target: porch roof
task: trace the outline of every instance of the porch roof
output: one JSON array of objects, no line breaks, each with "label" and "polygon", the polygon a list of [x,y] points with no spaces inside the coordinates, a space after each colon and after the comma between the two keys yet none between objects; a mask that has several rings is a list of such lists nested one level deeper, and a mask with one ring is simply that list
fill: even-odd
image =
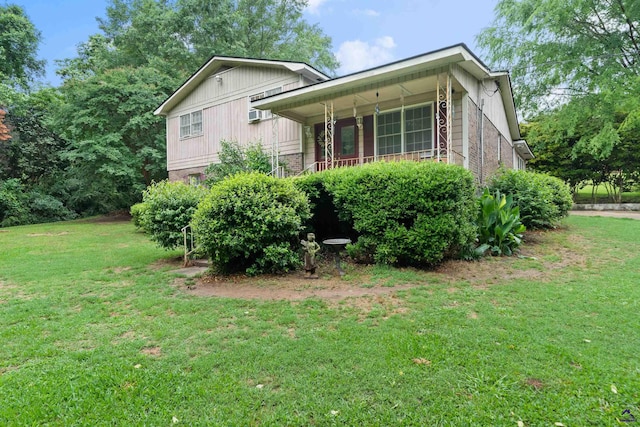
[{"label": "porch roof", "polygon": [[[401,97],[435,91],[438,73],[449,72],[450,66],[455,65],[466,71],[478,80],[491,79],[499,82],[512,140],[521,139],[516,111],[508,72],[493,72],[462,43],[452,46],[370,69],[284,92],[252,102],[252,108],[270,110],[279,115],[307,125],[311,117],[323,115],[325,103],[332,101],[336,111],[359,108],[402,98]],[[464,91],[462,84],[453,79],[453,91]]]}]

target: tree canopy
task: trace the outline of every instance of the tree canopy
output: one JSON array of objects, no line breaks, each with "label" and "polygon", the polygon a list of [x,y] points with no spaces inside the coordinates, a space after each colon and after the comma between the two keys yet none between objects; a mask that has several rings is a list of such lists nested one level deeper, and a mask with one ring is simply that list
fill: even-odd
[{"label": "tree canopy", "polygon": [[143,188],[166,177],[165,123],[163,118],[154,116],[153,112],[184,80],[213,55],[222,55],[303,61],[331,75],[339,65],[331,52],[331,41],[317,25],[311,25],[302,18],[307,0],[109,0],[104,18],[98,19],[100,31],[79,45],[76,57],[58,62],[62,85],[58,88],[43,87],[35,82],[43,72],[44,62],[37,59],[37,51],[41,36],[21,7],[13,5],[0,6],[0,124],[0,183],[5,194],[15,193],[15,199],[24,201],[11,217],[11,224],[27,222],[34,218],[51,218],[50,213],[33,215],[24,207],[36,201],[69,217],[68,208],[80,214],[94,214],[127,208],[140,199]]},{"label": "tree canopy", "polygon": [[511,70],[517,102],[526,113],[534,113],[542,109],[555,106],[569,97],[591,94],[607,89],[629,95],[637,86],[640,75],[640,3],[634,0],[501,0],[495,8],[496,17],[493,23],[478,36],[478,44],[485,50],[492,65],[498,68]]},{"label": "tree canopy", "polygon": [[37,60],[37,52],[41,37],[40,33],[26,15],[23,8],[13,4],[0,6],[0,59],[0,79],[3,83],[25,88],[34,78],[42,75],[44,70],[44,61]]},{"label": "tree canopy", "polygon": [[486,52],[493,67],[511,69],[516,100],[528,123],[523,130],[537,158],[531,162],[532,166],[567,180],[574,188],[586,180],[610,185],[613,193],[619,194],[620,189],[640,172],[640,10],[640,3],[633,0],[501,0],[496,7],[496,17],[493,23],[478,36],[478,43]]}]

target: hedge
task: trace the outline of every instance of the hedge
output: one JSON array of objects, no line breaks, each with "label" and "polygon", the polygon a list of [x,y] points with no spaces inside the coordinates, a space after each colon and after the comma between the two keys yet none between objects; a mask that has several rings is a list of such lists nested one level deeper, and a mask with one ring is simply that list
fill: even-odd
[{"label": "hedge", "polygon": [[198,248],[209,256],[218,270],[224,273],[243,271],[249,275],[284,272],[297,268],[302,264],[299,252],[302,224],[310,218],[309,202],[304,193],[293,186],[291,180],[279,179],[259,173],[253,172],[237,174],[226,178],[213,186],[209,193],[199,205],[193,219],[193,225],[198,241]]},{"label": "hedge", "polygon": [[561,219],[567,215],[572,206],[571,190],[561,179],[546,174],[520,170],[501,170],[489,180],[488,187],[490,192],[499,191],[503,194],[511,194],[515,205],[519,207],[522,222],[529,229],[546,229],[556,227]]},{"label": "hedge", "polygon": [[171,182],[164,180],[149,186],[143,193],[143,202],[132,206],[131,213],[135,225],[149,234],[150,239],[156,242],[159,246],[169,250],[183,245],[183,239],[182,228],[190,224],[193,215],[199,202],[203,199],[207,191],[204,187],[188,185],[182,182]]},{"label": "hedge", "polygon": [[[469,249],[475,240],[477,229],[475,224],[478,208],[474,194],[473,174],[461,167],[432,162],[378,162],[355,167],[329,170],[310,178],[295,180],[298,186],[308,192],[311,199],[322,203],[323,190],[330,198],[339,223],[356,234],[355,243],[348,247],[349,254],[359,261],[398,265],[432,266],[447,258],[456,258]],[[320,239],[327,238],[318,232]]]}]

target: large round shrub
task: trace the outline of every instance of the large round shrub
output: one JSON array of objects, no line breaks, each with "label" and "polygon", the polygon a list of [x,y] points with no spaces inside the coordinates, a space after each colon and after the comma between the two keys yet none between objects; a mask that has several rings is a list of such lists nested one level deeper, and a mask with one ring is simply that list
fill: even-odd
[{"label": "large round shrub", "polygon": [[303,224],[310,216],[309,203],[305,194],[294,187],[291,181],[276,178],[254,172],[234,175],[227,178],[214,185],[199,206],[194,216],[193,225],[197,236],[199,248],[208,255],[218,269],[225,273],[243,271],[250,275],[283,272],[299,267],[301,262],[298,253],[300,232]]},{"label": "large round shrub", "polygon": [[204,187],[188,185],[182,182],[170,182],[165,180],[151,185],[143,193],[143,202],[133,206],[131,212],[134,219],[134,223],[147,233],[158,245],[166,249],[174,249],[184,243],[182,228],[189,225],[199,202],[205,196],[207,191]]},{"label": "large round shrub", "polygon": [[330,171],[323,176],[325,190],[331,195],[341,221],[350,223],[358,236],[356,243],[349,247],[349,254],[364,261],[372,260],[377,263],[422,266],[434,265],[449,257],[457,257],[472,244],[476,235],[477,204],[474,195],[475,190],[472,174],[461,167],[431,162],[379,162],[355,168],[343,168]]},{"label": "large round shrub", "polygon": [[566,216],[572,205],[571,193],[569,188],[561,179],[545,174],[519,170],[502,170],[489,180],[488,188],[492,192],[499,191],[503,194],[511,194],[515,205],[519,207],[522,222],[529,229],[543,229],[555,227],[562,218]]}]

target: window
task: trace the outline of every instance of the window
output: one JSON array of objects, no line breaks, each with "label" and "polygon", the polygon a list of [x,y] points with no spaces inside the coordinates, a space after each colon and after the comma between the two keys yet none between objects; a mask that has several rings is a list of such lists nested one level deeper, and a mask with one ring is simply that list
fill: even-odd
[{"label": "window", "polygon": [[377,131],[378,153],[380,155],[426,150],[433,149],[433,118],[431,105],[425,105],[379,114],[377,118]]},{"label": "window", "polygon": [[341,155],[350,156],[355,155],[355,125],[345,126],[341,128]]},{"label": "window", "polygon": [[188,181],[191,186],[197,186],[201,185],[202,181],[202,175],[198,173],[199,174],[192,174],[188,175]]},{"label": "window", "polygon": [[180,116],[180,138],[184,138],[192,136],[201,135],[203,131],[202,120],[202,109],[191,113]]},{"label": "window", "polygon": [[402,148],[401,111],[387,113],[378,115],[377,132],[378,130],[378,154],[384,155],[385,154],[400,153]]}]

